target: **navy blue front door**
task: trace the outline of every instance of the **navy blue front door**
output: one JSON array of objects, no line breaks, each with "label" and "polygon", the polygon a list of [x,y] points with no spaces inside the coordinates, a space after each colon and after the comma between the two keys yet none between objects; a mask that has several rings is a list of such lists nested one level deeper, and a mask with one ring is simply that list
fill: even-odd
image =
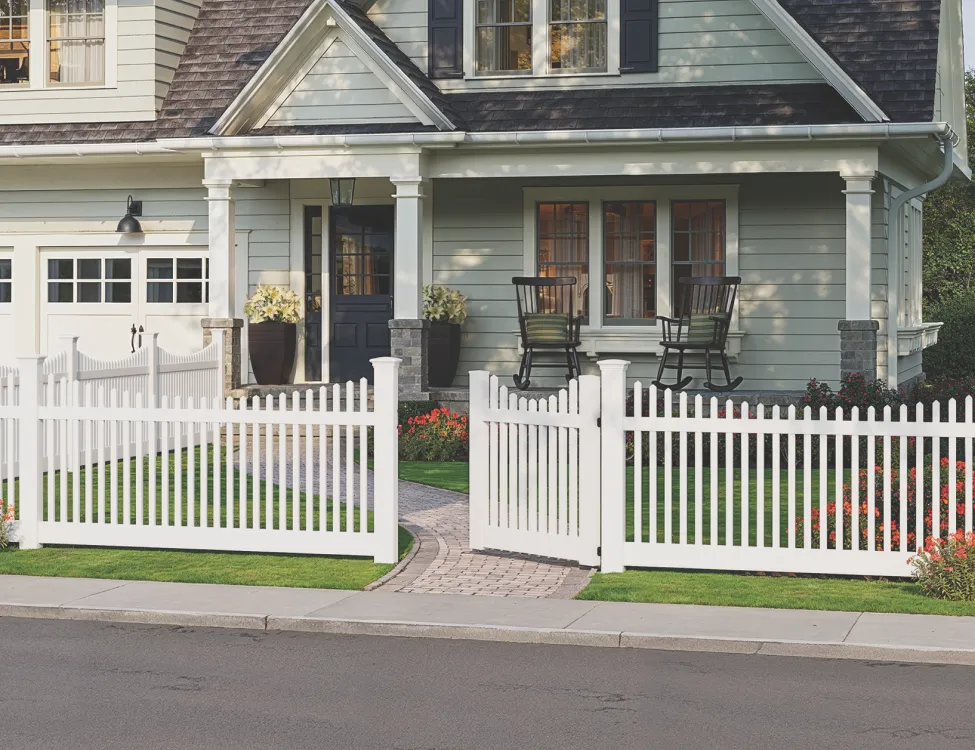
[{"label": "navy blue front door", "polygon": [[330,208],[330,329],[329,344],[330,382],[344,382],[365,377],[372,383],[372,368],[369,359],[390,355],[390,337],[388,325],[392,311],[392,281],[394,226],[394,206],[353,206]]}]

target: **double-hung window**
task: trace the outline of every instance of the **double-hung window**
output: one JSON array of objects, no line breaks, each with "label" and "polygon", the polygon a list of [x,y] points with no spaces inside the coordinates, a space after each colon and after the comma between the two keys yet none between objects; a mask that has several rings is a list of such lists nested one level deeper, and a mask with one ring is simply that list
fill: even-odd
[{"label": "double-hung window", "polygon": [[29,78],[30,43],[29,38],[29,16],[30,0],[0,0],[0,87],[28,84]]},{"label": "double-hung window", "polygon": [[532,70],[532,0],[476,0],[475,39],[475,69],[478,74],[494,73],[517,74],[530,74]]},{"label": "double-hung window", "polygon": [[552,189],[530,188],[525,190],[527,256],[525,272],[529,275],[575,277],[577,281],[573,314],[582,316],[590,332],[613,328],[639,335],[634,326],[655,326],[657,315],[670,316],[677,307],[682,289],[680,280],[687,277],[736,275],[737,271],[737,189],[732,186],[667,187],[626,187]]},{"label": "double-hung window", "polygon": [[607,70],[607,23],[606,0],[550,0],[550,21],[548,35],[550,50],[550,69],[556,72],[602,72]]},{"label": "double-hung window", "polygon": [[115,59],[117,48],[115,31],[117,0],[0,0],[0,92],[15,86],[37,89],[73,86],[96,86],[115,85],[116,76],[108,61]]}]

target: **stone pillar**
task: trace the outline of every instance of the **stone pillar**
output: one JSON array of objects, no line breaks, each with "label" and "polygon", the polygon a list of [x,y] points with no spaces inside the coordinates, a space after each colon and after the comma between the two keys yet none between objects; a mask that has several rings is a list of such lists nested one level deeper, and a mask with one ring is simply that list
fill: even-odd
[{"label": "stone pillar", "polygon": [[840,370],[841,379],[854,372],[862,374],[869,382],[877,378],[877,343],[879,323],[872,319],[872,286],[871,273],[872,229],[871,212],[873,173],[870,174],[842,175],[846,185],[844,192],[846,205],[846,240],[845,319],[838,322],[841,355]]},{"label": "stone pillar", "polygon": [[841,379],[852,373],[861,373],[869,382],[877,379],[877,343],[879,324],[877,320],[841,320],[838,325],[840,336],[840,351],[841,355],[840,368]]},{"label": "stone pillar", "polygon": [[399,386],[400,400],[429,400],[428,385],[428,345],[429,321],[416,319],[394,319],[389,321],[391,336],[391,355],[401,360],[399,371]]},{"label": "stone pillar", "polygon": [[242,349],[241,334],[244,320],[235,318],[204,318],[202,321],[204,346],[209,345],[213,340],[216,331],[225,331],[224,368],[224,397],[230,396],[232,391],[239,389],[242,385]]},{"label": "stone pillar", "polygon": [[207,198],[209,227],[208,232],[209,258],[209,314],[212,319],[231,319],[234,313],[235,301],[235,257],[236,253],[235,230],[235,205],[231,189],[232,181],[225,179],[204,180],[204,185],[208,190]]}]

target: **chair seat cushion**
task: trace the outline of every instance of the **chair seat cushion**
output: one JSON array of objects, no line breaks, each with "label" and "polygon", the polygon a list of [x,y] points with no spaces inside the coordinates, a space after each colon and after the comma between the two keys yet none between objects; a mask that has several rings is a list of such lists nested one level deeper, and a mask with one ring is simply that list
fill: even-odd
[{"label": "chair seat cushion", "polygon": [[695,343],[718,342],[722,326],[727,318],[727,314],[712,314],[708,315],[699,313],[691,316],[686,330],[685,341]]},{"label": "chair seat cushion", "polygon": [[530,343],[548,344],[555,343],[564,343],[568,340],[569,324],[569,315],[562,313],[527,313],[525,317],[525,329]]}]

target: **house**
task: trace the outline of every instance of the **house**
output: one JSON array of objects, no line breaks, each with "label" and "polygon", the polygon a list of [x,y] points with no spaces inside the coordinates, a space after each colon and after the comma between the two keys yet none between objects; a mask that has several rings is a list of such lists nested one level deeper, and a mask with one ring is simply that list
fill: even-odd
[{"label": "house", "polygon": [[[192,351],[213,328],[226,328],[246,363],[245,295],[258,283],[289,285],[305,302],[294,382],[332,382],[367,375],[370,356],[402,354],[405,391],[424,391],[426,350],[420,289],[431,282],[458,288],[470,299],[457,387],[473,368],[513,375],[519,359],[513,275],[574,275],[589,317],[583,331],[583,367],[608,356],[629,358],[631,377],[652,380],[660,352],[655,317],[672,311],[676,281],[688,275],[741,275],[743,282],[730,337],[733,368],[748,390],[795,392],[812,377],[833,382],[852,369],[905,385],[923,376],[922,351],[937,340],[938,323],[923,320],[920,301],[923,193],[940,179],[968,179],[960,0],[363,0],[9,0],[0,6],[0,324],[3,357],[57,350],[63,333],[81,333],[86,350],[108,359],[130,352],[133,328],[156,331],[168,349]],[[118,220],[130,207],[142,232],[117,232]]]}]

